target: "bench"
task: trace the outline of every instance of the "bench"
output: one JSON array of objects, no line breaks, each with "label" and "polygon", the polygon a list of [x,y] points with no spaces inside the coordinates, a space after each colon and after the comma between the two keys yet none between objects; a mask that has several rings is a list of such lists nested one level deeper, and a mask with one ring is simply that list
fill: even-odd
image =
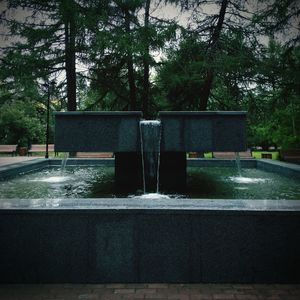
[{"label": "bench", "polygon": [[280,156],[281,160],[288,162],[295,163],[300,163],[300,149],[288,149],[286,150],[281,150],[280,152]]},{"label": "bench", "polygon": [[113,158],[114,156],[115,155],[111,152],[76,152],[76,157],[79,158]]},{"label": "bench", "polygon": [[[28,156],[31,155],[32,157],[32,153],[37,152],[46,152],[46,145],[44,144],[32,144],[29,150],[28,151]],[[48,152],[55,152],[55,157],[57,154],[58,153],[54,151],[54,144],[49,144],[48,147]]]},{"label": "bench", "polygon": [[16,151],[17,145],[15,144],[13,145],[0,145],[0,153],[9,153],[13,156],[16,155]]},{"label": "bench", "polygon": [[[235,152],[213,152],[213,156],[214,158],[223,159],[235,159],[236,157],[236,156]],[[251,151],[250,150],[243,152],[239,152],[239,155],[241,159],[249,159],[254,158],[251,155]]]}]

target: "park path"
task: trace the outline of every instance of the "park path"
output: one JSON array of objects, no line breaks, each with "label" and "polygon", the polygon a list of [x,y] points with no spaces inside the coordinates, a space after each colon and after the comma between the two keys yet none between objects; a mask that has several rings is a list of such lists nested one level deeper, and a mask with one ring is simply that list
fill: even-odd
[{"label": "park path", "polygon": [[150,300],[167,300],[171,299],[176,300],[228,300],[232,299],[239,300],[296,300],[300,300],[300,284],[296,285],[264,284],[259,285],[241,284],[52,284],[46,284],[24,285],[0,285],[0,300],[77,300],[81,299],[120,300],[130,299],[135,300],[145,299]]}]

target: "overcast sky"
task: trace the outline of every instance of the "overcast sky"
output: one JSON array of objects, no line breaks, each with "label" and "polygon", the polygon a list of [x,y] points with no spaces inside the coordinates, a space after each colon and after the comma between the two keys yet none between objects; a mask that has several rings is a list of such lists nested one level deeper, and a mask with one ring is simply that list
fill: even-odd
[{"label": "overcast sky", "polygon": [[[179,7],[174,6],[170,5],[161,4],[159,7],[155,6],[151,8],[151,15],[157,17],[168,19],[175,18],[179,24],[185,26],[189,17],[190,17],[190,12],[187,11],[181,12]],[[0,23],[0,48],[6,45],[13,40],[10,39],[5,39],[5,36],[8,32],[6,28]],[[14,19],[21,20],[29,14],[26,11],[20,8],[21,9],[14,10],[14,12],[10,14],[10,17]],[[215,13],[217,6],[212,6],[205,8],[205,13]],[[0,0],[0,14],[6,9],[6,0]]]},{"label": "overcast sky", "polygon": [[[185,26],[187,23],[190,16],[191,12],[185,12],[187,11],[181,13],[179,7],[169,5],[161,4],[160,7],[152,7],[151,15],[162,18],[170,19],[171,18],[175,18],[181,25]],[[0,47],[4,47],[15,41],[10,37],[6,37],[7,32],[8,34],[7,28],[5,28],[3,24],[0,24]],[[213,14],[218,13],[220,7],[217,5],[203,6],[202,4],[201,9],[201,14]],[[28,12],[20,8],[11,13],[9,17],[14,19],[21,20],[28,15]],[[299,20],[295,20],[295,25],[293,29],[292,27],[290,32],[285,33],[285,36],[279,36],[279,40],[286,40],[290,35],[294,35],[298,33],[299,27]],[[258,0],[248,0],[248,10],[254,11],[258,9]],[[0,0],[0,15],[6,8],[6,0]]]}]

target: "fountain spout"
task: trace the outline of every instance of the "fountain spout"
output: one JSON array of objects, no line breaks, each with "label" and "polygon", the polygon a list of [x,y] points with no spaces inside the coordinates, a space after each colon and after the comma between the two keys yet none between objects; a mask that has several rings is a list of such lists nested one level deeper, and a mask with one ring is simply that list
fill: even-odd
[{"label": "fountain spout", "polygon": [[146,121],[142,120],[144,121],[140,121],[141,148],[142,157],[143,177],[143,187],[144,193],[154,192],[159,193],[159,174],[160,152],[161,128],[161,122],[157,120]]}]

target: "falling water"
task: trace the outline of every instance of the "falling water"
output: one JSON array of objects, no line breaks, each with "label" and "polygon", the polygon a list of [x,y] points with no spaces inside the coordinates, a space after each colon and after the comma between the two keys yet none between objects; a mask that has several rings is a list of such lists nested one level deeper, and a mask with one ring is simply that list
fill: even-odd
[{"label": "falling water", "polygon": [[64,152],[62,161],[61,166],[61,173],[64,173],[65,171],[66,166],[69,155],[69,154],[68,152]]},{"label": "falling water", "polygon": [[154,192],[158,193],[159,189],[159,171],[160,151],[161,129],[161,122],[156,120],[152,120],[150,121],[140,121],[141,147],[142,156],[143,172],[143,179],[144,193]]},{"label": "falling water", "polygon": [[241,166],[241,164],[239,152],[235,152],[236,164],[239,178],[240,177],[242,177]]}]

